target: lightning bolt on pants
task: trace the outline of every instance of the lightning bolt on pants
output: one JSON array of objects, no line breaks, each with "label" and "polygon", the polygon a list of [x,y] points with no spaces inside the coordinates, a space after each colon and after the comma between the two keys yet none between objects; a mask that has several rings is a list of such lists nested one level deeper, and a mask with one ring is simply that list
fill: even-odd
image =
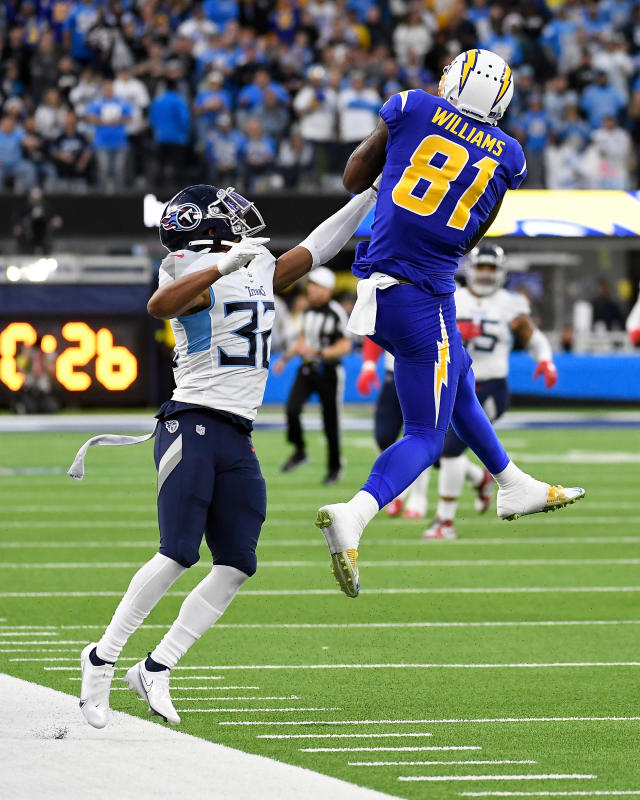
[{"label": "lightning bolt on pants", "polygon": [[442,452],[445,435],[450,423],[459,378],[468,372],[471,361],[463,346],[456,325],[453,295],[432,295],[412,285],[398,285],[383,291],[378,290],[377,301],[376,333],[372,338],[395,356],[395,382],[404,420],[404,437],[379,456],[363,489],[372,495],[381,507],[389,502],[412,483],[421,472],[436,461]]}]

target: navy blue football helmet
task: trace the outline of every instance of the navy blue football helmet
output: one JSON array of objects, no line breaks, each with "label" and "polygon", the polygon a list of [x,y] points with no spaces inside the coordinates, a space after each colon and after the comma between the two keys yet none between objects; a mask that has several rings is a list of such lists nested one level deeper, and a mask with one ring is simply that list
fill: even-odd
[{"label": "navy blue football helmet", "polygon": [[[264,220],[254,204],[230,187],[223,189],[210,185],[202,184],[188,187],[177,193],[165,206],[161,219],[159,232],[162,245],[170,251],[189,249],[200,251],[218,250],[221,245],[231,245],[240,238],[253,235],[265,228]],[[252,225],[246,218],[250,213],[254,217]]]}]

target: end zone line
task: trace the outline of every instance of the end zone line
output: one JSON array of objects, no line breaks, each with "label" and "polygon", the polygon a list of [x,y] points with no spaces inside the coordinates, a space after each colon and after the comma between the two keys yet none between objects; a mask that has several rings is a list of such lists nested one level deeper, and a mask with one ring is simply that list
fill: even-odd
[{"label": "end zone line", "polygon": [[331,726],[348,725],[406,724],[410,725],[421,724],[502,724],[506,723],[555,722],[617,722],[640,721],[640,716],[631,716],[627,717],[615,716],[587,717],[575,716],[573,717],[547,717],[493,718],[405,719],[397,720],[384,719],[378,720],[300,720],[293,722],[286,721],[278,722],[265,720],[259,721],[225,721],[217,724],[224,725],[263,725],[267,726],[276,725],[327,725]]},{"label": "end zone line", "polygon": [[405,782],[435,782],[458,781],[494,781],[498,780],[503,781],[538,780],[581,780],[596,779],[598,776],[591,774],[562,774],[510,775],[473,775],[459,776],[453,775],[431,776],[398,776],[397,780]]}]

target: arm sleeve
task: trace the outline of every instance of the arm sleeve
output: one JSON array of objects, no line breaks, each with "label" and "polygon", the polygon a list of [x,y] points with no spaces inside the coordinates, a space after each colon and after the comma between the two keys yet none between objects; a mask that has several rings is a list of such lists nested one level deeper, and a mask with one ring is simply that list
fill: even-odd
[{"label": "arm sleeve", "polygon": [[533,333],[527,344],[527,348],[533,358],[537,363],[544,362],[553,362],[553,352],[549,340],[540,330],[536,328]]},{"label": "arm sleeve", "polygon": [[375,203],[377,195],[376,190],[368,189],[355,196],[344,206],[314,229],[305,240],[301,241],[299,246],[305,247],[312,255],[312,267],[318,266],[325,263],[333,258],[351,238],[361,222]]}]

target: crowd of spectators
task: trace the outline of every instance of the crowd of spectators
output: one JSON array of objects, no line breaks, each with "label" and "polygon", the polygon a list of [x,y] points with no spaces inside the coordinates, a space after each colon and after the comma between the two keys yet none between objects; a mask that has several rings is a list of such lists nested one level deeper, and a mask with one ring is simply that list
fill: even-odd
[{"label": "crowd of spectators", "polygon": [[513,66],[516,91],[503,126],[523,143],[529,163],[528,188],[634,188],[637,184],[637,144],[640,140],[640,4],[631,0],[497,0],[202,0],[5,0],[0,11],[0,189],[85,189],[92,184],[107,191],[136,187],[172,188],[189,180],[234,183],[254,191],[285,186],[310,189],[334,186],[350,151],[375,125],[378,109],[391,94],[409,87],[435,92],[443,66],[462,50],[477,46],[497,51]]}]

